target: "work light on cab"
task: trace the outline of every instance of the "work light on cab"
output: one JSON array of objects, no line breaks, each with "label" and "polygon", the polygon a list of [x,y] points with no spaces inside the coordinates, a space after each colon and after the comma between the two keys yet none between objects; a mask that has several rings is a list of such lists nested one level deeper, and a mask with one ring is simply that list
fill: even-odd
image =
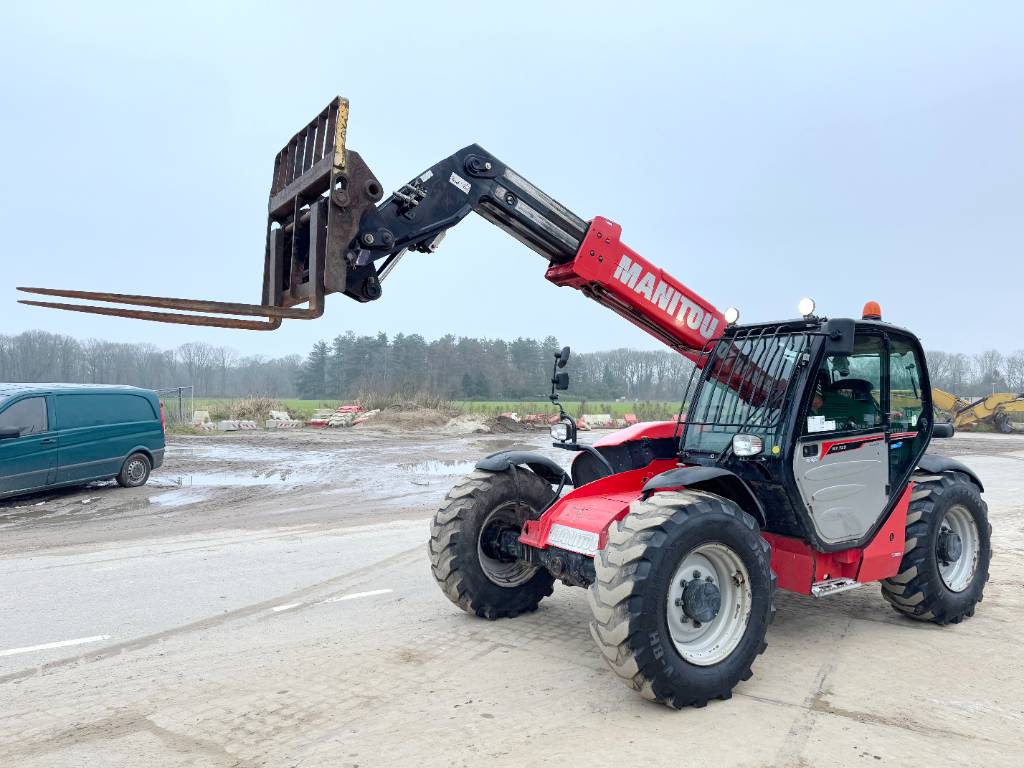
[{"label": "work light on cab", "polygon": [[731,326],[736,324],[739,320],[740,314],[738,309],[730,306],[731,307],[726,308],[723,314],[727,324]]},{"label": "work light on cab", "polygon": [[565,422],[561,422],[550,427],[550,435],[555,440],[563,442],[568,439],[568,426]]},{"label": "work light on cab", "polygon": [[806,318],[813,315],[815,308],[815,302],[810,297],[804,297],[798,303],[798,311],[801,316]]},{"label": "work light on cab", "polygon": [[739,457],[750,457],[758,455],[763,452],[764,445],[763,440],[760,436],[740,433],[733,436],[732,443],[733,453]]}]

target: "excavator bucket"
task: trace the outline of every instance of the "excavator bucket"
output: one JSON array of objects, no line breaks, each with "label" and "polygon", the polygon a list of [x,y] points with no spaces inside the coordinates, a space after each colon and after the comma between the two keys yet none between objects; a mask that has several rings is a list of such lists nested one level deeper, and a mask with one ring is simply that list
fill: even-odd
[{"label": "excavator bucket", "polygon": [[[20,300],[24,304],[87,313],[188,325],[258,330],[278,329],[283,319],[312,319],[323,315],[325,294],[346,291],[350,277],[347,256],[362,217],[382,196],[382,187],[357,154],[346,149],[345,142],[349,102],[339,96],[287,143],[275,158],[268,208],[262,299],[260,305],[103,292],[27,287],[18,287],[23,292],[103,304]],[[361,292],[349,294],[362,301],[379,295],[379,284],[368,286],[366,275],[361,275]]]}]

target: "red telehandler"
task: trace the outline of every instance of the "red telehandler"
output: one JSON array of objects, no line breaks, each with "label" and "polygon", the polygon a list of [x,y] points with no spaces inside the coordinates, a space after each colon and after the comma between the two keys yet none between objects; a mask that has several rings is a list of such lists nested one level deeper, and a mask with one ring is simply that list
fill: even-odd
[{"label": "red telehandler", "polygon": [[345,149],[348,102],[339,98],[293,138],[276,158],[269,207],[262,305],[45,289],[25,291],[127,306],[24,302],[64,309],[178,323],[257,329],[276,329],[283,319],[318,317],[326,294],[339,291],[363,303],[381,298],[381,283],[407,251],[432,252],[447,230],[474,210],[547,259],[547,280],[574,287],[693,360],[693,372],[683,397],[685,420],[639,424],[586,445],[578,442],[576,424],[557,399],[568,386],[568,347],[554,354],[551,399],[560,412],[553,445],[575,452],[569,472],[538,452],[505,451],[486,457],[450,492],[432,522],[429,552],[434,577],[453,604],[484,618],[513,617],[536,609],[556,581],[588,589],[593,639],[615,673],[646,698],[678,708],[728,698],[763,650],[776,587],[819,598],[875,581],[896,611],[916,619],[947,625],[973,615],[988,578],[991,531],[978,475],[955,460],[926,453],[931,438],[951,435],[950,426],[934,424],[930,381],[921,344],[911,332],[883,322],[877,305],[869,301],[861,319],[827,319],[806,302],[798,319],[739,325],[734,310],[724,313],[620,242],[620,226],[607,218],[582,219],[475,144],[437,163],[382,200],[383,188],[356,152]]}]

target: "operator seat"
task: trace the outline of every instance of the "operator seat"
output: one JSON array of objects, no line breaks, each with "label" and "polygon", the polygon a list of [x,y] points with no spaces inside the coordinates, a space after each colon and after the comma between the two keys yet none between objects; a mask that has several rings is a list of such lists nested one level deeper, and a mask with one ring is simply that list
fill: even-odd
[{"label": "operator seat", "polygon": [[874,403],[871,393],[873,388],[872,385],[868,380],[856,378],[847,378],[838,380],[828,385],[825,390],[848,396],[855,401],[871,403]]},{"label": "operator seat", "polygon": [[838,380],[829,384],[824,391],[825,410],[829,417],[835,419],[847,429],[851,428],[875,426],[881,423],[880,410],[872,395],[873,386],[868,380],[856,378]]}]

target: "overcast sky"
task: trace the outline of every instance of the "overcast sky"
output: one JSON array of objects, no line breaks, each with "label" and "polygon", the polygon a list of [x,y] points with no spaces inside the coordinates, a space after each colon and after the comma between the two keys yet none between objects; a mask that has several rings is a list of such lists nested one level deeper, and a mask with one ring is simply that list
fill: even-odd
[{"label": "overcast sky", "polygon": [[857,315],[865,299],[879,300],[887,319],[914,329],[928,348],[971,352],[1024,347],[1019,314],[1024,270],[1024,3],[1004,3],[582,3],[332,2],[323,3],[22,3],[6,8],[0,62],[0,134],[5,156],[0,202],[3,234],[0,334],[37,328],[84,337],[149,341],[165,347],[199,339],[248,353],[305,353],[313,341],[347,330],[512,337],[553,335],[583,351],[628,345],[658,349],[658,342],[572,290],[546,283],[543,259],[475,215],[453,230],[435,255],[410,254],[385,282],[383,299],[365,306],[335,295],[318,322],[290,321],[274,334],[170,326],[54,312],[17,305],[14,286],[26,284],[255,302],[261,289],[266,202],[274,154],[338,93],[351,99],[349,138],[389,191],[474,140],[585,218],[600,214],[623,224],[623,241],[722,308],[732,303],[747,321],[791,317],[800,296],[813,296],[824,315]]}]

